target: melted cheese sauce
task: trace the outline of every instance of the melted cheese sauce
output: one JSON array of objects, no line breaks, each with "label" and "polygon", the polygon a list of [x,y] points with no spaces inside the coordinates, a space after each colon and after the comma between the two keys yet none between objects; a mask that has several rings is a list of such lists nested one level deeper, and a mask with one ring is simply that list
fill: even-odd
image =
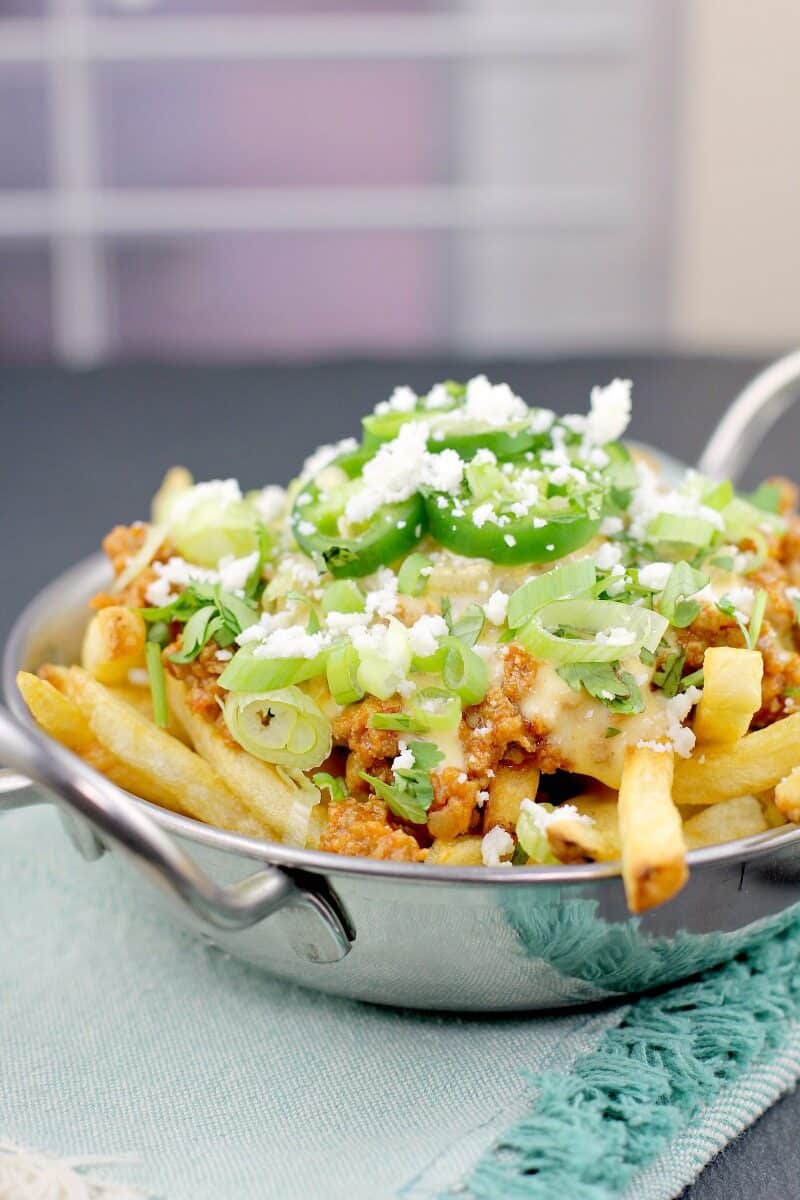
[{"label": "melted cheese sauce", "polygon": [[[661,693],[651,692],[642,677],[641,664],[625,664],[636,678],[635,666],[640,673],[636,681],[642,685],[646,708],[641,714],[617,714],[584,692],[577,692],[564,682],[551,665],[539,661],[534,686],[522,702],[522,712],[526,719],[542,721],[550,731],[550,742],[562,756],[565,769],[592,777],[613,788],[618,788],[626,747],[639,741],[655,739],[664,735],[666,728],[665,702]],[[606,736],[609,725],[619,729],[622,733],[613,737]]]}]

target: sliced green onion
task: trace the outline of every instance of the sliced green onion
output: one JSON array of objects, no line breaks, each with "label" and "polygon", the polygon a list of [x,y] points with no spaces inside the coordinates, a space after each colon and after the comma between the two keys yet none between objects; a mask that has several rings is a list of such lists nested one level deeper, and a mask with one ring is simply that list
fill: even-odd
[{"label": "sliced green onion", "polygon": [[679,690],[683,691],[692,686],[701,687],[704,685],[704,670],[701,668],[694,672],[683,677],[680,681]]},{"label": "sliced green onion", "polygon": [[697,592],[704,588],[709,581],[708,576],[693,568],[685,560],[675,564],[669,575],[658,605],[659,612],[669,620],[671,624],[677,628],[685,628],[693,622],[702,607],[699,602],[690,598]]},{"label": "sliced green onion", "polygon": [[[546,834],[538,828],[533,815],[526,805],[521,811],[517,821],[515,832],[519,843],[527,855],[530,862],[546,864],[556,863],[558,860],[552,850]],[[549,813],[555,810],[551,804],[538,804],[532,801],[537,807]]]},{"label": "sliced green onion", "polygon": [[244,749],[258,758],[271,763],[303,770],[319,765],[330,754],[332,739],[330,723],[310,697],[296,687],[289,687],[258,693],[228,693],[223,706],[223,716],[230,734]]},{"label": "sliced green onion", "polygon": [[170,536],[180,554],[189,561],[207,567],[214,567],[224,556],[243,557],[259,549],[259,521],[256,511],[245,501],[234,501],[221,507],[216,499],[200,500],[191,507],[184,518],[177,520],[172,516],[170,524]]},{"label": "sliced green onion", "polygon": [[762,531],[765,526],[776,532],[784,529],[784,521],[779,515],[765,511],[737,495],[726,507],[721,514],[725,523],[725,534],[731,540],[736,542],[752,537],[753,531]]},{"label": "sliced green onion", "polygon": [[665,512],[655,517],[648,526],[647,535],[649,541],[660,543],[672,543],[685,546],[703,548],[709,545],[717,531],[715,525],[705,518]]},{"label": "sliced green onion", "polygon": [[439,731],[451,731],[457,729],[461,719],[462,707],[460,697],[455,693],[439,688],[429,687],[421,690],[410,700],[409,705],[412,716],[422,723],[425,729],[432,732]]},{"label": "sliced green onion", "polygon": [[337,704],[346,705],[360,700],[365,693],[358,681],[358,675],[360,660],[357,652],[351,643],[333,647],[327,656],[326,673],[329,690]]},{"label": "sliced green onion", "polygon": [[326,653],[321,654],[311,659],[298,657],[276,658],[255,657],[257,644],[248,644],[240,649],[229,663],[217,681],[221,687],[232,692],[262,692],[285,687],[324,673],[326,668]]},{"label": "sliced green onion", "polygon": [[510,489],[507,478],[496,463],[478,463],[470,462],[465,471],[467,483],[474,498],[479,502],[508,495]]},{"label": "sliced green onion", "polygon": [[457,619],[453,619],[448,602],[445,615],[446,620],[452,635],[469,646],[474,646],[479,639],[484,627],[486,618],[483,608],[475,603],[470,603]]},{"label": "sliced green onion", "polygon": [[405,559],[398,572],[398,592],[403,595],[418,596],[425,592],[431,570],[431,561],[429,557],[420,553],[413,553]]},{"label": "sliced green onion", "polygon": [[145,655],[150,684],[153,709],[155,723],[163,728],[167,727],[169,715],[165,683],[165,674],[162,656],[162,649],[156,640],[148,640],[145,645]]},{"label": "sliced green onion", "polygon": [[483,699],[488,689],[488,670],[485,661],[456,637],[443,638],[440,648],[444,651],[442,670],[442,677],[446,687],[457,694],[465,705],[477,704]]},{"label": "sliced green onion", "polygon": [[554,600],[576,596],[592,587],[596,578],[595,566],[588,557],[565,563],[528,581],[511,594],[508,605],[507,622],[510,629],[520,628],[540,607]]},{"label": "sliced green onion", "polygon": [[408,713],[400,712],[376,712],[371,714],[368,720],[368,726],[373,729],[390,731],[423,733],[428,732],[429,728],[425,722]]},{"label": "sliced green onion", "polygon": [[406,628],[394,618],[390,618],[386,635],[379,651],[361,651],[358,673],[358,684],[363,690],[385,701],[396,694],[399,684],[404,681],[411,664],[412,654]]},{"label": "sliced green onion", "polygon": [[717,484],[711,484],[707,491],[702,495],[702,502],[704,506],[720,511],[726,508],[734,498],[734,488],[730,481],[725,480]]},{"label": "sliced green onion", "polygon": [[[592,662],[613,662],[629,655],[638,654],[642,648],[654,652],[670,623],[663,615],[615,602],[596,600],[557,600],[541,608],[516,635],[516,641],[534,656],[559,665]],[[606,643],[578,636],[562,636],[555,631],[565,629],[579,633],[590,632],[596,634],[614,628],[623,628],[632,634],[631,644]]]},{"label": "sliced green onion", "polygon": [[309,614],[306,629],[309,634],[313,634],[319,632],[320,628],[320,621],[315,607],[311,599],[302,593],[295,590],[292,590],[286,593],[286,599],[306,608]]},{"label": "sliced green onion", "polygon": [[749,649],[755,649],[758,642],[763,622],[767,601],[767,592],[761,588],[754,596],[748,628],[747,642]]},{"label": "sliced green onion", "polygon": [[749,503],[765,512],[775,516],[780,514],[781,490],[778,485],[763,481],[749,497]]},{"label": "sliced green onion", "polygon": [[156,621],[149,626],[147,633],[147,641],[156,643],[163,648],[170,642],[170,629],[168,623],[164,621]]},{"label": "sliced green onion", "polygon": [[339,579],[330,583],[324,588],[321,605],[323,613],[327,615],[332,612],[350,613],[363,612],[365,608],[365,598],[361,589],[355,581],[350,579]]},{"label": "sliced green onion", "polygon": [[327,772],[318,772],[313,775],[312,780],[313,784],[321,791],[326,789],[329,793],[330,799],[333,803],[348,798],[348,788],[343,778],[334,776]]}]

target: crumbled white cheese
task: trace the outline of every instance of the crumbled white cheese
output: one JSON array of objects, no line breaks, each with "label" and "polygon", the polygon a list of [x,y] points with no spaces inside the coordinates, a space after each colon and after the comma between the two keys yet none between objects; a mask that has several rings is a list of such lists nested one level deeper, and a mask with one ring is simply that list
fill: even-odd
[{"label": "crumbled white cheese", "polygon": [[409,422],[400,428],[397,438],[382,445],[373,458],[365,464],[362,474],[362,487],[350,497],[345,510],[346,520],[357,524],[367,520],[382,506],[406,500],[422,487],[430,487],[437,491],[455,494],[460,487],[463,476],[463,462],[453,450],[446,450],[439,454],[429,453],[426,448],[430,430],[425,422]]},{"label": "crumbled white cheese", "polygon": [[484,504],[478,506],[474,511],[472,517],[473,524],[478,528],[482,528],[487,522],[497,522],[497,515],[491,503],[486,501]]},{"label": "crumbled white cheese", "polygon": [[510,866],[510,862],[501,862],[503,858],[512,855],[514,848],[514,840],[506,830],[500,826],[496,826],[482,837],[481,846],[481,853],[483,864],[490,867]]},{"label": "crumbled white cheese", "polygon": [[369,623],[370,617],[366,612],[341,612],[333,611],[328,613],[325,619],[326,627],[333,632],[338,632],[347,631],[354,626],[364,626]]},{"label": "crumbled white cheese", "polygon": [[478,375],[467,383],[465,402],[461,410],[466,420],[481,422],[493,427],[498,427],[523,418],[528,414],[527,405],[513,392],[507,383],[492,385],[485,375]]},{"label": "crumbled white cheese", "polygon": [[215,653],[215,660],[222,662],[228,662],[232,657],[232,652],[228,649],[222,648],[224,649],[218,649]]},{"label": "crumbled white cheese", "polygon": [[630,380],[615,379],[605,387],[593,387],[590,396],[590,412],[586,420],[585,433],[588,440],[596,445],[601,445],[620,438],[627,428],[631,415],[631,389],[632,385]]},{"label": "crumbled white cheese", "polygon": [[599,528],[599,533],[603,536],[609,537],[614,536],[622,531],[623,527],[623,522],[621,518],[614,516],[607,516],[602,521]]},{"label": "crumbled white cheese", "polygon": [[223,509],[234,503],[242,500],[242,492],[237,480],[230,478],[225,480],[213,480],[200,483],[177,495],[172,504],[169,515],[170,525],[188,520],[200,504],[209,504],[219,509]]},{"label": "crumbled white cheese", "polygon": [[427,657],[435,653],[438,648],[438,639],[447,635],[449,631],[447,624],[441,615],[424,614],[410,628],[408,632],[410,645],[414,654],[421,658]]},{"label": "crumbled white cheese", "polygon": [[595,564],[600,571],[608,571],[620,563],[622,555],[622,551],[621,547],[610,542],[607,542],[600,546],[595,556]]},{"label": "crumbled white cheese", "polygon": [[475,454],[471,462],[476,466],[487,465],[496,465],[497,461],[496,455],[492,451],[485,447],[481,447]]},{"label": "crumbled white cheese", "polygon": [[147,686],[149,683],[149,675],[146,669],[139,667],[129,668],[128,675],[128,682],[135,686]]},{"label": "crumbled white cheese", "polygon": [[392,766],[393,772],[404,769],[407,770],[413,769],[415,762],[414,754],[410,747],[403,741],[398,740],[399,754],[393,759]]},{"label": "crumbled white cheese", "polygon": [[366,594],[365,600],[366,612],[370,617],[376,614],[383,617],[391,616],[397,608],[397,589],[398,585],[397,576],[389,568],[381,568],[376,574],[377,587]]},{"label": "crumbled white cheese", "polygon": [[[256,510],[263,521],[268,524],[278,519],[284,512],[287,501],[287,494],[285,489],[276,485],[267,485],[254,496],[253,503]],[[307,494],[301,494],[297,499],[297,504],[309,503],[312,497]]]},{"label": "crumbled white cheese", "polygon": [[237,558],[231,555],[223,557],[218,564],[219,581],[223,589],[233,592],[237,592],[244,588],[249,578],[257,566],[259,559],[259,551],[254,551],[249,555]]},{"label": "crumbled white cheese", "polygon": [[661,752],[672,750],[681,757],[688,758],[691,754],[696,741],[694,732],[683,725],[691,709],[701,698],[702,690],[693,686],[666,701],[664,708],[667,721],[666,740],[640,740],[637,746]]},{"label": "crumbled white cheese", "polygon": [[636,540],[647,541],[648,529],[651,522],[662,513],[667,513],[701,518],[720,531],[725,525],[719,512],[701,503],[697,495],[682,491],[670,490],[664,486],[663,480],[642,461],[636,463],[637,483],[632,495],[629,510],[630,526],[629,531]]},{"label": "crumbled white cheese", "polygon": [[667,562],[654,562],[640,568],[638,575],[638,581],[641,586],[655,592],[663,591],[673,568],[674,564]]},{"label": "crumbled white cheese", "polygon": [[618,627],[613,627],[606,631],[598,631],[595,636],[595,642],[602,645],[608,645],[618,647],[623,647],[631,645],[635,640],[635,636],[632,631],[620,626]]},{"label": "crumbled white cheese", "polygon": [[282,611],[276,614],[262,613],[258,621],[242,630],[236,637],[236,642],[240,645],[263,641],[269,633],[278,628],[284,628],[294,623],[292,614],[288,611]]},{"label": "crumbled white cheese", "polygon": [[428,410],[433,410],[450,407],[453,401],[451,396],[445,384],[441,383],[437,383],[430,390],[424,402],[424,407]]},{"label": "crumbled white cheese", "polygon": [[330,635],[322,631],[310,635],[302,625],[293,625],[285,628],[273,629],[261,643],[255,646],[253,653],[254,658],[276,659],[293,658],[313,659],[330,643]]},{"label": "crumbled white cheese", "polygon": [[585,814],[581,814],[574,805],[564,804],[556,807],[552,812],[529,798],[521,800],[520,811],[530,815],[538,831],[545,834],[547,829],[565,820],[575,820],[584,825],[594,825],[593,819]]},{"label": "crumbled white cheese", "polygon": [[755,593],[751,587],[745,586],[739,586],[727,590],[727,597],[733,604],[740,614],[747,618],[751,615],[754,598]]},{"label": "crumbled white cheese", "polygon": [[552,410],[541,408],[536,408],[531,411],[529,426],[530,432],[536,435],[548,432],[551,428],[555,419],[555,414]]},{"label": "crumbled white cheese", "polygon": [[[514,547],[516,544],[516,539],[513,535],[509,534],[505,534],[503,539],[506,544],[510,547]],[[551,546],[546,549],[551,550],[554,548]]]},{"label": "crumbled white cheese", "polygon": [[496,590],[489,598],[484,607],[484,611],[489,622],[494,625],[498,626],[503,624],[506,618],[509,598],[507,594],[500,590]]},{"label": "crumbled white cheese", "polygon": [[298,532],[303,536],[308,537],[312,536],[315,532],[315,525],[311,522],[306,520],[302,520],[298,523],[297,528]]},{"label": "crumbled white cheese", "polygon": [[341,455],[355,451],[359,447],[356,438],[348,437],[334,444],[320,446],[314,453],[305,460],[300,475],[302,481],[310,480]]},{"label": "crumbled white cheese", "polygon": [[489,800],[490,794],[488,790],[478,790],[476,803],[478,808],[482,809]]},{"label": "crumbled white cheese", "polygon": [[376,405],[375,410],[376,415],[385,415],[391,412],[412,412],[416,406],[418,399],[417,394],[410,388],[406,386],[397,386],[387,401],[382,401]]}]

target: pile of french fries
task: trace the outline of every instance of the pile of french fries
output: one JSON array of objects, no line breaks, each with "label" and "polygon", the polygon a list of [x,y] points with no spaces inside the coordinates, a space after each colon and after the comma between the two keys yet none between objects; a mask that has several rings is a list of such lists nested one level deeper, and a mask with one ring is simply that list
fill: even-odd
[{"label": "pile of french fries", "polygon": [[[697,745],[690,759],[676,758],[670,743],[628,746],[616,790],[596,782],[569,802],[592,823],[564,818],[546,829],[554,856],[564,863],[620,861],[628,905],[635,914],[670,899],[687,881],[686,850],[761,833],[786,821],[800,822],[800,712],[755,732],[747,732],[761,701],[762,657],[758,651],[716,646],[705,651],[703,694],[693,719]],[[326,808],[304,776],[291,775],[251,756],[226,737],[220,727],[190,710],[182,683],[168,676],[171,727],[164,731],[153,722],[149,688],[130,683],[130,673],[144,664],[145,624],[138,612],[110,605],[91,619],[84,641],[81,667],[42,666],[38,675],[19,673],[18,686],[35,720],[48,733],[118,785],[155,804],[237,833],[315,847],[326,822]],[[484,811],[484,829],[500,826],[513,833],[523,799],[537,797],[539,773],[525,766],[502,765],[496,770]],[[463,866],[482,865],[480,835],[435,840],[427,855],[427,864]]]}]

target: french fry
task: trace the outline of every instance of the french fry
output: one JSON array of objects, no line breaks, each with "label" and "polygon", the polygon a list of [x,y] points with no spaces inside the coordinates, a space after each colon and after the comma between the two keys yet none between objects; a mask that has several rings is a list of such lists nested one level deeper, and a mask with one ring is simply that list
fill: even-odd
[{"label": "french fry", "polygon": [[145,657],[146,627],[142,616],[134,610],[118,605],[110,605],[99,610],[92,618],[87,626],[82,649],[82,666],[99,682],[107,684],[120,684],[127,681],[129,670],[144,665]]},{"label": "french fry", "polygon": [[16,679],[17,685],[33,717],[43,730],[69,749],[79,754],[85,752],[95,741],[87,720],[76,705],[50,682],[27,672],[18,672]]},{"label": "french fry", "polygon": [[147,798],[168,808],[185,813],[209,824],[257,837],[270,836],[269,830],[253,816],[223,782],[204,759],[141,715],[83,670],[76,667],[69,671],[69,692],[86,718],[96,739],[122,763],[133,768],[146,787]]},{"label": "french fry", "polygon": [[748,734],[732,745],[711,747],[695,752],[692,758],[679,760],[675,766],[673,797],[677,805],[708,805],[739,796],[765,793],[773,788],[800,764],[800,712],[782,719],[767,727]]},{"label": "french fry", "polygon": [[483,831],[487,832],[498,825],[510,832],[514,832],[519,815],[522,799],[535,800],[539,784],[539,770],[525,766],[502,765],[497,767],[495,774],[489,785],[489,798],[483,808]]},{"label": "french fry", "polygon": [[129,765],[123,763],[94,737],[88,721],[75,702],[69,697],[67,687],[69,672],[66,668],[45,667],[41,669],[55,682],[22,672],[17,675],[17,684],[24,699],[36,721],[45,732],[78,755],[89,765],[120,787],[154,803],[163,803],[160,789],[153,786],[152,780]]},{"label": "french fry", "polygon": [[307,780],[307,786],[297,786],[288,775],[249,754],[225,737],[218,727],[189,709],[183,683],[167,674],[167,690],[169,705],[198,753],[210,765],[240,802],[264,826],[270,829],[272,837],[296,845],[305,845],[309,839],[319,838],[318,822],[309,826],[309,810],[313,814],[312,803],[319,800],[319,791]]},{"label": "french fry", "polygon": [[673,775],[673,754],[670,748],[660,751],[650,747],[631,746],[626,751],[619,796],[619,819],[622,850],[622,873],[628,905],[632,912],[638,913],[662,903],[674,896],[686,882],[688,875],[685,858],[686,848],[680,817],[671,795]]},{"label": "french fry", "polygon": [[621,853],[619,826],[618,795],[615,790],[598,786],[590,791],[571,798],[569,802],[574,805],[581,814],[592,818],[597,833],[601,835],[608,850],[609,862],[619,858]]},{"label": "french fry", "polygon": [[706,648],[703,664],[704,680],[702,696],[697,706],[693,727],[698,744],[707,745],[729,744],[737,741],[747,733],[753,716],[761,706],[761,686],[763,674],[763,657],[759,651],[720,646]]},{"label": "french fry", "polygon": [[774,794],[774,804],[778,811],[789,821],[793,823],[800,823],[800,766],[795,766],[791,772],[778,782]]},{"label": "french fry", "polygon": [[427,865],[448,866],[482,866],[481,837],[469,835],[465,835],[451,840],[441,839],[436,839],[429,850],[425,861]]},{"label": "french fry", "polygon": [[547,837],[553,852],[562,863],[578,863],[608,861],[614,861],[618,856],[618,846],[614,843],[599,829],[574,818],[566,817],[547,827]]},{"label": "french fry", "polygon": [[690,850],[734,840],[766,831],[769,826],[761,805],[755,796],[743,796],[721,802],[694,814],[684,822],[683,830],[687,845]]},{"label": "french fry", "polygon": [[[131,706],[141,715],[151,721],[154,719],[152,697],[149,687],[127,683],[114,686],[109,688],[113,695]],[[173,736],[187,745],[191,744],[189,738],[171,710],[168,715],[167,731]]]}]

